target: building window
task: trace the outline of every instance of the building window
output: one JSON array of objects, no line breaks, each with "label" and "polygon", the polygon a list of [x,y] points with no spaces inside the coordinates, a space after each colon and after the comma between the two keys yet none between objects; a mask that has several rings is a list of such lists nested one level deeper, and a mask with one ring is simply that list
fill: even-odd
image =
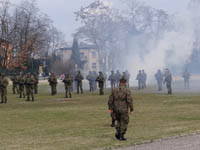
[{"label": "building window", "polygon": [[96,52],[92,52],[92,57],[95,58],[96,58]]},{"label": "building window", "polygon": [[96,69],[97,67],[96,63],[92,63],[92,69]]}]

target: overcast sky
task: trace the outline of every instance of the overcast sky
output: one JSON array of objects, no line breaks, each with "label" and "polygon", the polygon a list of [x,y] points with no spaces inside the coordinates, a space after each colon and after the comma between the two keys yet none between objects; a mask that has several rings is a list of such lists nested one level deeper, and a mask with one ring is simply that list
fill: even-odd
[{"label": "overcast sky", "polygon": [[[78,11],[81,7],[82,6],[86,6],[95,0],[37,0],[38,6],[41,10],[41,11],[49,16],[54,22],[54,24],[57,28],[65,33],[67,41],[71,42],[72,40],[72,33],[74,33],[76,29],[76,28],[81,25],[79,23],[75,21],[75,16],[73,12]],[[167,10],[170,13],[182,12],[186,10],[187,5],[190,0],[142,0],[147,3],[146,4],[150,5],[155,8]],[[21,1],[19,0],[10,0],[15,3],[19,3]]]}]

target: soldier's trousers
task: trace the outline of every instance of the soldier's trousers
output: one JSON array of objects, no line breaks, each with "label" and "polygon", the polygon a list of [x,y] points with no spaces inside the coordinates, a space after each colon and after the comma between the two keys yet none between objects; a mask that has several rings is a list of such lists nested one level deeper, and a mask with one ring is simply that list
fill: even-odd
[{"label": "soldier's trousers", "polygon": [[124,135],[126,133],[129,121],[129,116],[128,112],[126,113],[119,113],[115,112],[116,119],[117,123],[116,128],[120,135]]},{"label": "soldier's trousers", "polygon": [[56,95],[57,93],[56,85],[51,85],[51,95]]},{"label": "soldier's trousers", "polygon": [[89,81],[89,84],[90,92],[93,92],[94,90],[94,86],[92,81]]},{"label": "soldier's trousers", "polygon": [[115,87],[115,82],[111,81],[111,89],[113,90]]},{"label": "soldier's trousers", "polygon": [[139,79],[138,84],[138,88],[139,90],[143,88],[142,80],[141,82]]},{"label": "soldier's trousers", "polygon": [[65,97],[68,98],[68,97],[71,98],[72,97],[71,92],[71,86],[65,86],[65,95],[66,93]]},{"label": "soldier's trousers", "polygon": [[34,93],[37,94],[38,92],[38,84],[34,84]]},{"label": "soldier's trousers", "polygon": [[113,111],[112,113],[110,113],[112,119],[112,123],[114,123],[116,119],[116,115]]},{"label": "soldier's trousers", "polygon": [[30,95],[32,99],[32,101],[34,101],[33,88],[31,87],[27,87],[26,90],[27,94],[26,92],[27,97],[27,101],[31,100],[30,99]]},{"label": "soldier's trousers", "polygon": [[162,81],[157,81],[158,87],[158,91],[162,91]]},{"label": "soldier's trousers", "polygon": [[167,91],[168,89],[168,94],[172,94],[172,92],[171,83],[166,83]]},{"label": "soldier's trousers", "polygon": [[7,103],[7,88],[5,88],[1,87],[0,89],[1,99],[1,103]]},{"label": "soldier's trousers", "polygon": [[13,90],[13,94],[17,94],[16,93],[18,94],[19,93],[18,86],[18,85],[13,83],[12,90]]},{"label": "soldier's trousers", "polygon": [[24,85],[19,85],[19,94],[21,99],[23,95],[23,98],[25,98],[25,90],[24,92],[25,88],[24,90]]},{"label": "soldier's trousers", "polygon": [[80,88],[82,95],[83,93],[82,82],[77,82],[77,94],[79,94],[79,90]]}]

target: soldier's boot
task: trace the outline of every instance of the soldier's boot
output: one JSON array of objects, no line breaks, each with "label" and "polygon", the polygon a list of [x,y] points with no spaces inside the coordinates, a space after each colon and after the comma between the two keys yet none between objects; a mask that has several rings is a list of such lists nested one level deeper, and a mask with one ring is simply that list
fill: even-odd
[{"label": "soldier's boot", "polygon": [[65,98],[68,98],[68,94],[66,94]]},{"label": "soldier's boot", "polygon": [[111,127],[115,127],[115,120],[112,120],[112,122]]},{"label": "soldier's boot", "polygon": [[119,128],[116,128],[116,132],[115,135],[116,139],[120,140],[118,139],[120,139]]},{"label": "soldier's boot", "polygon": [[120,134],[120,138],[119,139],[120,141],[124,141],[127,140],[124,136],[124,134]]},{"label": "soldier's boot", "polygon": [[72,98],[72,94],[70,92],[69,97],[70,98]]}]

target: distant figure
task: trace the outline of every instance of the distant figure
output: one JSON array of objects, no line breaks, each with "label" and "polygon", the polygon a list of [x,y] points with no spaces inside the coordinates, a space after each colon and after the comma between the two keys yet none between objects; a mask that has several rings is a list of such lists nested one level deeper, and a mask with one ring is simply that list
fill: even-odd
[{"label": "distant figure", "polygon": [[116,86],[119,87],[120,80],[122,76],[120,72],[119,71],[118,69],[115,75],[116,77]]},{"label": "distant figure", "polygon": [[13,94],[16,94],[17,93],[18,95],[19,91],[18,86],[17,77],[15,73],[11,78],[10,78],[12,82],[12,86]]},{"label": "distant figure", "polygon": [[142,89],[143,88],[142,83],[142,78],[143,80],[142,75],[142,73],[140,69],[139,72],[136,78],[137,81],[138,79],[138,90]]},{"label": "distant figure", "polygon": [[116,132],[115,136],[118,140],[123,141],[127,139],[124,136],[126,133],[129,121],[129,109],[132,116],[133,114],[134,109],[133,106],[133,100],[131,96],[131,92],[126,86],[126,82],[127,82],[125,78],[123,76],[120,81],[120,83],[119,88],[115,88],[112,92],[109,98],[108,105],[108,109],[110,110],[111,116],[114,116],[117,122],[116,128]]},{"label": "distant figure", "polygon": [[51,94],[52,96],[57,94],[57,79],[54,73],[51,73],[51,74],[48,79],[49,84],[51,87]]},{"label": "distant figure", "polygon": [[93,71],[93,75],[94,79],[95,79],[93,83],[95,85],[93,85],[95,92],[97,89],[97,83],[96,79],[98,76],[97,72],[95,71]]},{"label": "distant figure", "polygon": [[18,77],[17,76],[17,80],[19,87],[19,98],[22,98],[22,95],[24,99],[25,97],[25,77],[24,77],[22,72],[21,71]]},{"label": "distant figure", "polygon": [[103,72],[104,80],[105,80],[104,83],[104,87],[106,90],[107,87],[107,83],[106,85],[107,81],[106,83],[108,76],[107,78],[107,73],[105,72]]},{"label": "distant figure", "polygon": [[77,94],[79,94],[79,89],[81,92],[82,95],[83,93],[82,81],[84,78],[80,71],[79,70],[76,76],[75,75],[75,80],[77,84]]},{"label": "distant figure", "polygon": [[37,73],[34,73],[33,77],[34,79],[34,88],[33,86],[34,90],[34,94],[38,94],[38,88],[39,78]]},{"label": "distant figure", "polygon": [[7,101],[7,87],[9,83],[8,80],[3,73],[1,74],[0,72],[0,89],[1,99],[1,103],[5,103],[6,105]]},{"label": "distant figure", "polygon": [[130,82],[129,84],[130,80],[130,72],[129,74],[128,70],[126,70],[125,73],[127,81],[127,86],[129,89],[130,86]]},{"label": "distant figure", "polygon": [[111,71],[111,73],[108,79],[109,80],[111,85],[111,89],[113,90],[116,86],[115,83],[116,85],[116,80],[114,71]]},{"label": "distant figure", "polygon": [[164,77],[164,85],[166,82],[166,86],[168,90],[168,94],[172,94],[172,90],[171,86],[172,80],[172,76],[169,70],[170,69],[166,69],[166,71]]},{"label": "distant figure", "polygon": [[161,71],[162,70],[158,70],[156,74],[155,75],[155,79],[156,77],[158,87],[158,91],[162,91],[163,75]]},{"label": "distant figure", "polygon": [[105,79],[102,72],[99,72],[99,75],[96,80],[98,82],[100,91],[99,92],[100,95],[104,95],[104,85]]},{"label": "distant figure", "polygon": [[29,72],[26,76],[25,80],[26,90],[26,95],[27,97],[26,101],[30,101],[30,95],[32,99],[32,103],[34,100],[34,96],[33,92],[34,88],[34,79]]},{"label": "distant figure", "polygon": [[89,84],[89,91],[92,92],[94,91],[94,77],[91,71],[90,70],[86,78],[88,80]]},{"label": "distant figure", "polygon": [[184,72],[182,77],[184,78],[184,86],[187,90],[188,89],[190,88],[189,83],[190,78],[190,74],[187,70],[186,68],[185,72]]},{"label": "distant figure", "polygon": [[71,89],[72,80],[69,75],[70,74],[65,74],[65,78],[63,80],[65,87],[65,98],[72,98]]},{"label": "distant figure", "polygon": [[146,88],[147,75],[143,69],[142,72],[142,89]]}]

